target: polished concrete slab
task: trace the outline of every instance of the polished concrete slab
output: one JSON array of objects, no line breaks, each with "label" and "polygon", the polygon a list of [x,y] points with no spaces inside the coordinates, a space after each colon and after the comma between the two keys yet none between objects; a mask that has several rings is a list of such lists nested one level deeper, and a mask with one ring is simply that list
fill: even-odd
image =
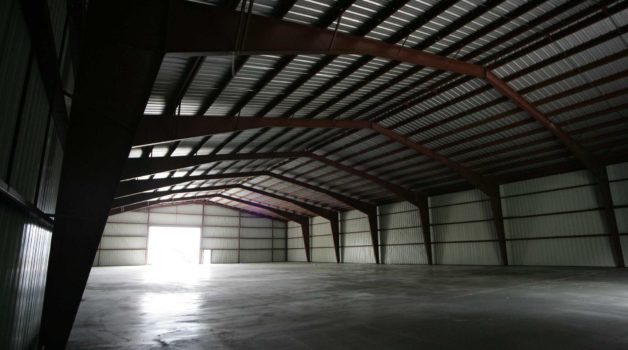
[{"label": "polished concrete slab", "polygon": [[167,347],[174,349],[597,349],[628,349],[628,271],[616,269],[499,267],[415,266],[275,263],[199,266],[161,271],[151,267],[102,267],[93,269],[69,344],[70,349],[154,349]]}]

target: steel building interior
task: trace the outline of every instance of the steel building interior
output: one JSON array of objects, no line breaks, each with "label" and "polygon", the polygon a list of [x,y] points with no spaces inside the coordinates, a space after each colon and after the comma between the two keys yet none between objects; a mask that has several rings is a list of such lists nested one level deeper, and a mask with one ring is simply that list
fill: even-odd
[{"label": "steel building interior", "polygon": [[628,349],[628,116],[628,0],[0,0],[0,349],[408,349]]}]

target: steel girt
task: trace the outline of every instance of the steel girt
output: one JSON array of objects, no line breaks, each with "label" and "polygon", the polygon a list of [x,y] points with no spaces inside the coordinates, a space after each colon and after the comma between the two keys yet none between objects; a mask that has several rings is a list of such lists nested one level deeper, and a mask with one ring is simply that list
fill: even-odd
[{"label": "steel girt", "polygon": [[76,85],[62,168],[50,254],[42,320],[41,345],[47,349],[62,349],[66,346],[108,215],[111,203],[138,124],[141,118],[164,54],[163,40],[168,23],[169,1],[147,1],[96,0],[90,2],[86,20],[86,28],[81,34],[80,65],[76,79]]}]

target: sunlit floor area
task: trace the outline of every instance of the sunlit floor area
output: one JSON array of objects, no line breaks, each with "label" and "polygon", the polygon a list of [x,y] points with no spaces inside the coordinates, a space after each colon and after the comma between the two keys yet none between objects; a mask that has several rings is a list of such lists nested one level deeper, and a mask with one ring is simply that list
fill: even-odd
[{"label": "sunlit floor area", "polygon": [[149,349],[167,347],[174,349],[621,349],[628,349],[628,273],[618,269],[422,266],[275,263],[269,264],[199,265],[164,271],[153,266],[131,267],[102,267],[93,269],[70,340],[70,349]]}]

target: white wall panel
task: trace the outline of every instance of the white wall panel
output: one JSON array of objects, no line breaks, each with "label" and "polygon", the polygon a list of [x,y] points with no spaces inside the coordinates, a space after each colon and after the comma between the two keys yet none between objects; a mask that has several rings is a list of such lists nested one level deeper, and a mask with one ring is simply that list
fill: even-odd
[{"label": "white wall panel", "polygon": [[513,238],[517,239],[535,237],[564,236],[600,234],[604,234],[605,230],[603,222],[603,215],[601,211],[591,211],[589,212],[581,212],[541,216],[509,219],[504,220],[505,230],[507,238]]},{"label": "white wall panel", "polygon": [[345,233],[364,232],[369,231],[369,224],[367,218],[360,218],[358,219],[351,219],[340,221],[340,232]]},{"label": "white wall panel", "polygon": [[217,216],[212,216],[206,215],[204,218],[204,225],[209,226],[226,226],[235,227],[239,226],[239,218],[237,217],[227,216],[223,217]]},{"label": "white wall panel", "polygon": [[151,212],[149,220],[149,224],[157,226],[162,225],[169,225],[192,226],[201,226],[202,222],[202,216],[198,215],[182,214],[153,213],[152,213]]},{"label": "white wall panel", "polygon": [[244,227],[265,228],[272,228],[273,226],[273,220],[265,218],[251,218],[243,217],[241,220],[241,226]]},{"label": "white wall panel", "polygon": [[581,187],[558,190],[549,192],[537,193],[524,196],[511,197],[502,199],[503,214],[505,217],[514,216],[536,215],[540,214],[567,211],[593,209],[599,207],[593,187],[588,186],[586,187]]},{"label": "white wall panel", "polygon": [[235,216],[235,217],[239,216],[239,211],[232,209],[226,208],[219,206],[210,205],[206,205],[204,208],[204,212],[206,215],[221,216]]},{"label": "white wall panel", "polygon": [[147,243],[147,237],[118,237],[104,236],[101,240],[99,249],[146,249]]},{"label": "white wall panel", "polygon": [[272,240],[270,239],[241,239],[240,242],[240,248],[243,249],[272,249]]},{"label": "white wall panel", "polygon": [[342,256],[342,262],[347,263],[375,263],[375,261],[372,247],[343,247]]},{"label": "white wall panel", "polygon": [[239,227],[217,227],[207,226],[202,228],[202,237],[209,237],[238,238],[239,234]]},{"label": "white wall panel", "polygon": [[619,208],[615,210],[617,223],[618,225],[619,232],[624,234],[628,234],[628,208]]},{"label": "white wall panel", "polygon": [[464,191],[446,194],[435,196],[429,198],[429,205],[432,207],[462,203],[477,201],[485,200],[489,198],[485,194],[478,190],[467,190],[469,191]]},{"label": "white wall panel", "polygon": [[116,235],[117,236],[148,236],[148,226],[144,223],[132,224],[134,223],[107,223],[104,230],[103,234],[110,236]]},{"label": "white wall panel", "polygon": [[386,246],[382,246],[381,252],[382,254],[382,262],[385,264],[427,264],[427,260],[424,245],[419,244],[417,245],[408,245]]},{"label": "white wall panel", "polygon": [[146,250],[101,250],[99,254],[99,262],[98,260],[100,266],[121,266],[144,265],[146,262]]},{"label": "white wall panel", "polygon": [[490,205],[489,201],[482,201],[480,202],[473,202],[441,207],[430,209],[431,224],[459,222],[465,222],[483,220],[492,217]]},{"label": "white wall panel", "polygon": [[273,261],[276,262],[285,262],[286,260],[286,251],[282,249],[280,250],[276,249],[274,250],[273,251]]},{"label": "white wall panel", "polygon": [[606,237],[582,237],[578,238],[558,239],[527,240],[525,241],[512,241],[508,243],[508,248],[509,258],[513,265],[553,265],[576,266],[614,266],[613,257],[611,253],[609,239]]},{"label": "white wall panel", "polygon": [[323,247],[324,248],[333,247],[333,239],[331,235],[326,235],[328,236],[312,236],[311,239],[311,247],[314,248],[319,248]]},{"label": "white wall panel", "polygon": [[276,249],[282,249],[286,247],[286,240],[283,238],[279,239],[273,239],[273,248]]},{"label": "white wall panel", "polygon": [[489,240],[496,239],[495,229],[492,221],[482,221],[480,222],[475,222],[440,225],[432,226],[431,228],[433,241],[437,242],[458,241],[483,240]]},{"label": "white wall panel", "polygon": [[610,181],[611,180],[625,179],[628,178],[628,162],[624,162],[624,163],[615,164],[607,166],[607,170]]},{"label": "white wall panel", "polygon": [[610,183],[611,190],[613,201],[615,205],[628,205],[628,180],[621,180],[623,181],[614,182]]},{"label": "white wall panel", "polygon": [[415,227],[420,226],[419,214],[418,211],[409,211],[407,212],[394,213],[384,214],[380,214],[379,219],[379,223],[380,227],[393,228],[400,228]]},{"label": "white wall panel", "polygon": [[380,215],[383,214],[393,213],[408,212],[412,211],[417,212],[418,208],[412,204],[408,202],[404,201],[400,202],[391,203],[379,206],[379,211]]},{"label": "white wall panel", "polygon": [[440,264],[471,265],[496,265],[500,264],[499,257],[499,250],[497,242],[470,242],[466,243],[455,243],[433,244],[433,258],[435,263]]},{"label": "white wall panel", "polygon": [[369,232],[361,232],[359,233],[343,233],[341,236],[341,242],[342,246],[353,246],[372,245],[371,236]]},{"label": "white wall panel", "polygon": [[238,251],[234,250],[219,250],[215,249],[211,251],[211,263],[213,264],[236,263],[238,263]]},{"label": "white wall panel", "polygon": [[126,212],[110,216],[108,222],[126,223],[148,223],[148,212],[141,212],[129,211],[131,212]]},{"label": "white wall panel", "polygon": [[303,249],[304,247],[304,242],[302,238],[288,238],[287,242],[288,246],[288,249],[295,249],[293,248]]},{"label": "white wall panel", "polygon": [[313,262],[331,262],[335,263],[336,262],[335,253],[333,248],[313,248],[312,250],[311,257]]},{"label": "white wall panel", "polygon": [[415,227],[416,228],[393,229],[380,229],[380,242],[382,245],[391,244],[422,243],[423,239],[421,228]]},{"label": "white wall panel", "polygon": [[243,263],[272,262],[272,250],[240,250],[240,262]]},{"label": "white wall panel", "polygon": [[212,238],[202,238],[201,245],[201,249],[238,249],[238,239]]},{"label": "white wall panel", "polygon": [[253,228],[243,227],[241,228],[240,229],[240,236],[243,238],[272,238],[272,228]]},{"label": "white wall panel", "polygon": [[176,207],[177,213],[184,214],[192,214],[199,215],[203,213],[203,205],[201,204],[186,204],[182,205],[177,205]]},{"label": "white wall panel", "polygon": [[305,251],[302,249],[288,249],[287,253],[288,257],[287,261],[294,262],[305,262],[307,261]]},{"label": "white wall panel", "polygon": [[538,178],[502,185],[501,190],[502,196],[509,196],[529,193],[534,192],[538,192],[562,188],[590,184],[591,180],[586,170],[568,173]]}]

